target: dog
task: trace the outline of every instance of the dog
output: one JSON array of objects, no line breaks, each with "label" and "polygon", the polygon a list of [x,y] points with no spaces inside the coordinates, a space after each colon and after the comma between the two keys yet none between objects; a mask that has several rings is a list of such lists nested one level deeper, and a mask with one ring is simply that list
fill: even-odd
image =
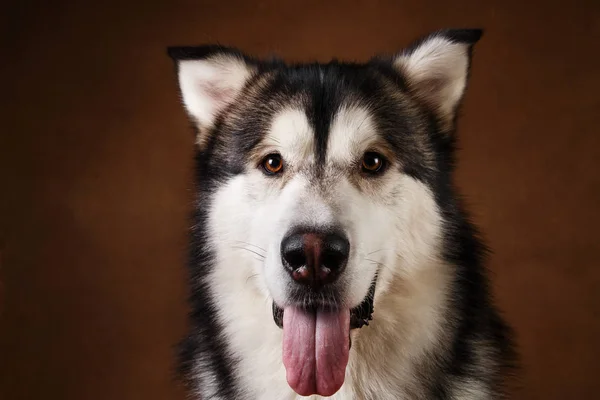
[{"label": "dog", "polygon": [[369,399],[495,399],[507,397],[507,383],[516,360],[511,328],[504,321],[492,297],[485,268],[486,249],[453,184],[457,114],[469,79],[473,48],[483,34],[480,29],[447,29],[431,33],[396,54],[377,56],[365,62],[287,63],[278,59],[257,59],[225,45],[169,47],[167,52],[174,61],[181,102],[195,130],[195,196],[190,252],[190,331],[181,344],[180,371],[193,396],[202,400]]}]

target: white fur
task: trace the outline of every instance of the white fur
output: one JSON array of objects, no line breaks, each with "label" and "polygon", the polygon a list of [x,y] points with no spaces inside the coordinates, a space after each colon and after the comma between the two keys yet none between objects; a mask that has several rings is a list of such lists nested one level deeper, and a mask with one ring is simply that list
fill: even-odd
[{"label": "white fur", "polygon": [[277,113],[273,118],[267,135],[264,141],[265,145],[280,153],[286,163],[298,168],[303,164],[309,163],[313,161],[314,147],[314,132],[304,111],[294,108],[285,108]]},{"label": "white fur", "polygon": [[[279,250],[281,239],[290,227],[299,223],[328,224],[334,222],[340,224],[349,236],[352,251],[345,276],[347,307],[354,307],[362,301],[377,270],[379,277],[375,299],[374,319],[370,326],[352,332],[353,342],[344,385],[331,399],[339,400],[362,399],[399,399],[398,394],[416,382],[413,362],[440,337],[440,315],[445,311],[447,283],[452,271],[437,258],[441,226],[440,215],[430,190],[424,184],[393,170],[381,186],[382,195],[393,189],[401,193],[394,202],[382,202],[361,192],[345,178],[338,178],[326,189],[313,187],[298,165],[308,165],[312,162],[313,134],[304,111],[287,109],[275,117],[266,141],[276,147],[288,162],[297,167],[284,186],[266,177],[258,170],[235,177],[217,191],[211,200],[208,226],[210,243],[217,256],[216,265],[208,277],[211,294],[219,306],[218,316],[230,352],[240,357],[239,367],[234,373],[249,398],[263,400],[286,400],[302,399],[287,384],[282,359],[282,332],[273,322],[271,302],[286,305],[286,276],[281,265]],[[348,162],[368,144],[364,139],[376,132],[366,109],[344,108],[336,118],[329,138],[331,168],[349,168]],[[200,375],[205,391],[210,387],[210,376]]]},{"label": "white fur", "polygon": [[341,108],[332,121],[328,143],[327,152],[329,160],[336,163],[347,163],[360,156],[367,150],[369,145],[376,137],[377,132],[371,116],[368,110],[362,107],[356,106],[346,106]]},{"label": "white fur", "polygon": [[452,393],[453,399],[458,400],[485,400],[490,398],[491,394],[489,388],[485,386],[482,382],[479,382],[473,379],[462,379],[457,381],[456,387]]},{"label": "white fur", "polygon": [[415,91],[417,95],[436,109],[440,117],[446,121],[452,116],[457,105],[463,96],[466,86],[469,61],[468,56],[469,45],[465,43],[456,43],[442,36],[434,36],[427,39],[410,53],[401,55],[395,60],[395,65],[407,76],[410,87]]},{"label": "white fur", "polygon": [[201,132],[212,126],[217,115],[226,107],[234,101],[254,71],[242,60],[236,57],[219,55],[215,57],[201,60],[187,60],[179,61],[179,71],[178,75],[183,104],[188,112],[198,123]]}]

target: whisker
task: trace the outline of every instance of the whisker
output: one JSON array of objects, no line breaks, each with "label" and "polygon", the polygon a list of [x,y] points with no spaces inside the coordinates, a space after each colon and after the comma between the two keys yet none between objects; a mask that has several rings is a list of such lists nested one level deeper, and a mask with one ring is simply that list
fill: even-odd
[{"label": "whisker", "polygon": [[383,251],[388,249],[382,248],[378,250],[376,250],[367,254],[366,255],[366,256],[370,256],[370,255]]},{"label": "whisker", "polygon": [[238,246],[232,246],[232,248],[237,249],[245,250],[258,256],[263,260],[267,257],[266,256],[255,251],[244,247]]},{"label": "whisker", "polygon": [[259,276],[259,274],[254,274],[252,275],[251,275],[247,278],[246,283],[247,284],[249,283],[247,282],[251,279],[255,278]]},{"label": "whisker", "polygon": [[[360,131],[360,129],[365,122],[371,117],[369,116],[365,116],[365,118],[361,121],[356,130],[359,131]],[[376,135],[372,135],[369,137],[373,137]]]},{"label": "whisker", "polygon": [[391,272],[393,272],[394,271],[385,264],[381,262],[366,258],[365,257],[365,261],[367,261],[377,265],[385,268]]},{"label": "whisker", "polygon": [[265,249],[261,247],[248,242],[237,240],[234,241],[243,244],[245,244],[260,250],[266,253],[266,249]]}]

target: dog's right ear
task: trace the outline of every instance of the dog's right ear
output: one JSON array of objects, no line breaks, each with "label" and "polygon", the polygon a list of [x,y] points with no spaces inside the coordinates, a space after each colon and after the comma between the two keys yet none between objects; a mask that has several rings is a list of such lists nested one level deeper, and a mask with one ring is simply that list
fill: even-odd
[{"label": "dog's right ear", "polygon": [[216,120],[225,109],[234,102],[248,81],[256,71],[256,66],[238,51],[231,48],[213,45],[193,47],[168,47],[168,54],[176,62],[179,85],[183,104],[187,112],[197,125],[199,136],[196,140],[200,143],[203,135],[214,126]]}]

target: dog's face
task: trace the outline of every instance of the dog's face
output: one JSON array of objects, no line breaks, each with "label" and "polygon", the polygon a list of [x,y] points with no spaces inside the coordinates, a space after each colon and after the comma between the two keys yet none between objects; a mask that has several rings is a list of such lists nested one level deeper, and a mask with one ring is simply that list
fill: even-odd
[{"label": "dog's face", "polygon": [[[207,224],[210,238],[220,261],[235,260],[234,273],[248,281],[267,299],[273,300],[276,324],[298,331],[308,322],[305,314],[314,314],[317,328],[324,312],[322,334],[334,342],[339,335],[333,327],[343,324],[341,336],[370,315],[364,303],[371,302],[375,283],[378,295],[385,292],[394,275],[409,276],[419,265],[439,252],[442,225],[438,202],[433,193],[448,183],[448,171],[455,113],[466,86],[471,47],[482,33],[475,31],[443,31],[430,36],[398,56],[375,59],[363,64],[332,63],[288,66],[281,63],[255,61],[233,50],[214,47],[180,48],[171,51],[177,62],[183,101],[198,130],[197,143],[201,160],[199,173],[206,207],[210,207]],[[290,348],[287,362],[289,383],[299,394],[333,394],[341,384],[334,367],[327,378],[316,368],[311,377],[302,376],[303,366],[294,366],[294,349]],[[288,342],[295,348],[308,339],[302,334],[290,331]],[[347,340],[336,354],[337,359],[347,359]]]}]

